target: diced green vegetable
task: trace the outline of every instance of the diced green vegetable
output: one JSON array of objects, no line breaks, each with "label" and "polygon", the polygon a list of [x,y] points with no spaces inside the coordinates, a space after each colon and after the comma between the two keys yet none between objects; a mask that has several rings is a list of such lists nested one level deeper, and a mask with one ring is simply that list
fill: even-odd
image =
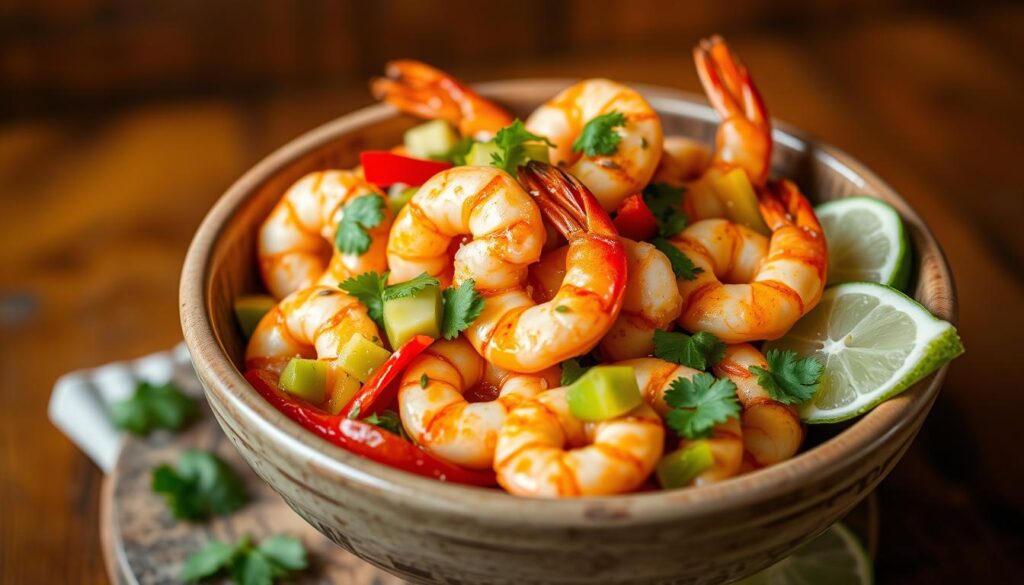
[{"label": "diced green vegetable", "polygon": [[237,320],[244,334],[247,338],[251,336],[262,317],[276,306],[277,302],[274,298],[266,295],[248,295],[237,298],[234,304],[234,309]]},{"label": "diced green vegetable", "polygon": [[418,191],[418,187],[401,184],[395,184],[389,189],[386,201],[389,209],[393,215],[397,215],[398,213]]},{"label": "diced green vegetable", "polygon": [[415,126],[404,133],[404,144],[410,156],[418,158],[427,159],[448,153],[459,141],[459,136],[448,122],[444,120],[437,119]]},{"label": "diced green vegetable", "polygon": [[359,333],[355,333],[342,347],[338,354],[336,363],[339,367],[355,377],[364,384],[391,354],[381,346],[372,342]]},{"label": "diced green vegetable", "polygon": [[701,440],[668,454],[661,459],[656,468],[656,474],[662,487],[666,489],[672,489],[686,486],[700,473],[714,464],[714,459],[709,444],[705,441]]},{"label": "diced green vegetable", "polygon": [[443,313],[442,291],[438,285],[430,284],[415,292],[401,298],[385,299],[383,305],[383,318],[385,330],[392,348],[398,348],[415,335],[423,334],[436,338],[440,338]]},{"label": "diced green vegetable", "polygon": [[718,198],[725,206],[728,219],[741,224],[765,235],[770,235],[771,231],[765,223],[760,213],[758,199],[746,173],[743,169],[737,168],[722,174],[715,169],[708,171],[707,177],[714,189]]},{"label": "diced green vegetable", "polygon": [[325,409],[332,415],[337,415],[351,400],[360,389],[362,385],[358,379],[350,374],[339,368],[334,368],[334,382],[326,402]]},{"label": "diced green vegetable", "polygon": [[311,403],[318,404],[324,401],[326,390],[326,382],[328,366],[326,362],[313,359],[293,358],[286,366],[280,377],[279,383],[280,389]]},{"label": "diced green vegetable", "polygon": [[501,153],[499,146],[493,142],[479,142],[474,144],[471,148],[466,158],[466,164],[473,166],[490,166],[494,160],[493,155]]},{"label": "diced green vegetable", "polygon": [[522,162],[519,164],[524,164],[529,161],[534,160],[546,163],[550,163],[549,154],[549,147],[543,143],[526,143],[521,146]]},{"label": "diced green vegetable", "polygon": [[628,366],[597,366],[590,369],[568,388],[566,397],[572,414],[583,421],[599,421],[611,419],[626,413],[640,405],[642,400],[633,368]]}]

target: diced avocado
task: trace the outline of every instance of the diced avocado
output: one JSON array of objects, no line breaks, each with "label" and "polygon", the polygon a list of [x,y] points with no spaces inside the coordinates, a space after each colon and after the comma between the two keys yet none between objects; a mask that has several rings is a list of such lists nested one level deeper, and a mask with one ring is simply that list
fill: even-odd
[{"label": "diced avocado", "polygon": [[325,398],[328,367],[326,362],[313,359],[292,358],[280,375],[279,385],[281,389],[308,402],[316,404],[323,402]]},{"label": "diced avocado", "polygon": [[397,215],[398,213],[418,191],[419,187],[411,187],[407,185],[398,183],[392,186],[389,190],[386,200],[388,206],[393,215]]},{"label": "diced avocado", "polygon": [[744,169],[736,168],[722,174],[716,169],[709,170],[707,175],[714,189],[717,196],[726,208],[726,213],[729,220],[743,225],[765,235],[770,235],[771,231],[765,223],[760,212],[758,198]]},{"label": "diced avocado", "polygon": [[325,408],[330,414],[335,415],[339,414],[343,408],[347,405],[362,387],[360,381],[340,368],[334,369],[334,381],[326,402]]},{"label": "diced avocado", "polygon": [[534,160],[546,163],[550,163],[549,154],[549,149],[547,145],[542,143],[527,143],[521,145],[521,156],[522,160],[517,164],[522,165],[529,161]]},{"label": "diced avocado", "polygon": [[447,121],[437,119],[416,126],[405,132],[403,142],[410,156],[425,159],[446,154],[459,142],[459,136]]},{"label": "diced avocado", "polygon": [[383,318],[385,330],[392,348],[397,349],[414,336],[420,334],[438,338],[443,315],[443,302],[440,286],[430,285],[406,297],[394,299],[385,299],[383,303]]},{"label": "diced avocado", "polygon": [[714,459],[709,444],[705,441],[699,441],[677,450],[663,457],[656,467],[656,475],[663,488],[668,489],[683,487],[687,485],[700,473],[714,464]]},{"label": "diced avocado", "polygon": [[493,142],[478,142],[473,145],[466,157],[466,164],[473,166],[490,166],[493,161],[492,154],[500,153],[501,149]]},{"label": "diced avocado", "polygon": [[236,318],[245,336],[250,337],[263,316],[276,306],[277,302],[274,298],[266,295],[246,295],[238,298],[234,304],[234,309]]},{"label": "diced avocado", "polygon": [[367,339],[359,333],[355,333],[342,347],[337,356],[336,364],[342,369],[356,378],[364,384],[390,356],[390,352]]},{"label": "diced avocado", "polygon": [[626,413],[640,405],[642,399],[633,368],[628,366],[597,366],[590,369],[568,388],[566,395],[570,409],[574,416],[585,421],[599,421],[611,419]]}]

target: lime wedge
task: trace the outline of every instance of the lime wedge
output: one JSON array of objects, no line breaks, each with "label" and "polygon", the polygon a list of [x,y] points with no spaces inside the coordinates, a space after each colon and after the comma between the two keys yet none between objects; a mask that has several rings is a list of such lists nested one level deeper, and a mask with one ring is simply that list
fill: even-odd
[{"label": "lime wedge", "polygon": [[864,196],[859,196],[827,202],[814,209],[823,228],[828,246],[829,258],[828,285],[849,282],[876,282],[904,290],[909,280],[911,266],[909,241],[898,213],[889,205],[877,199]]},{"label": "lime wedge", "polygon": [[814,398],[799,407],[801,418],[808,423],[832,423],[858,416],[899,393],[962,353],[964,349],[953,325],[932,316],[924,307],[895,289],[875,283],[847,283],[826,289],[819,304],[799,321],[782,339],[766,342],[764,349],[792,350],[802,356],[813,356],[825,365],[821,385]]},{"label": "lime wedge", "polygon": [[841,585],[867,585],[873,582],[871,561],[856,537],[851,531],[840,524],[836,524],[816,538],[798,548],[794,553],[768,568],[751,576],[736,582],[736,585],[803,585],[818,584]]}]

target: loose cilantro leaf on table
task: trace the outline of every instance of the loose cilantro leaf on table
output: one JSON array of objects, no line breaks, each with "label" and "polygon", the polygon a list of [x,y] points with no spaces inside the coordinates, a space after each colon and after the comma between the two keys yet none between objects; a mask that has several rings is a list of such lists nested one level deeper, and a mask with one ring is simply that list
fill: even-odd
[{"label": "loose cilantro leaf on table", "polygon": [[770,349],[765,356],[769,367],[750,366],[749,370],[757,376],[758,382],[769,394],[774,399],[785,404],[798,404],[811,399],[819,387],[824,368],[822,364],[812,357],[799,358],[794,351]]},{"label": "loose cilantro leaf on table", "polygon": [[155,429],[177,430],[182,428],[196,416],[198,409],[196,402],[191,398],[183,393],[172,383],[156,385],[141,381],[136,387],[134,394],[129,398],[112,403],[110,412],[115,426],[138,435],[144,435]]},{"label": "loose cilantro leaf on table", "polygon": [[547,138],[533,134],[526,130],[522,121],[517,119],[510,125],[498,131],[494,139],[494,143],[500,150],[492,154],[492,165],[514,175],[518,167],[527,162],[527,155],[522,145],[533,142],[539,142],[551,147],[555,146]]},{"label": "loose cilantro leaf on table", "polygon": [[708,332],[698,332],[692,336],[681,332],[668,332],[657,329],[654,333],[654,355],[661,359],[704,371],[715,364],[723,358],[727,345]]},{"label": "loose cilantro leaf on table", "polygon": [[643,191],[643,200],[655,217],[658,227],[659,235],[666,238],[674,236],[683,230],[688,222],[688,217],[682,209],[682,202],[684,189],[674,187],[665,183],[651,183]]},{"label": "loose cilantro leaf on table", "polygon": [[622,138],[613,128],[618,127],[624,127],[627,121],[624,115],[620,112],[613,111],[596,117],[588,121],[572,146],[574,152],[584,152],[587,156],[610,155],[615,153]]},{"label": "loose cilantro leaf on table", "polygon": [[308,565],[307,555],[304,547],[298,539],[282,535],[275,535],[264,540],[256,547],[249,536],[243,537],[237,544],[231,545],[215,540],[210,541],[203,549],[189,556],[180,575],[182,581],[193,582],[208,578],[225,571],[231,574],[234,583],[241,585],[270,585],[275,579],[286,577],[291,573],[305,569]]},{"label": "loose cilantro leaf on table", "polygon": [[667,257],[676,276],[688,280],[694,280],[697,274],[704,272],[702,268],[696,267],[690,259],[686,255],[664,238],[659,237],[652,240],[652,244]]},{"label": "loose cilantro leaf on table", "polygon": [[382,299],[386,301],[407,297],[419,292],[429,286],[437,286],[441,283],[436,279],[425,272],[407,281],[390,285],[383,289],[382,295]]},{"label": "loose cilantro leaf on table", "polygon": [[383,319],[383,303],[382,298],[389,273],[379,274],[375,272],[368,272],[350,278],[338,284],[340,288],[360,301],[367,309],[368,315],[380,325]]},{"label": "loose cilantro leaf on table", "polygon": [[470,325],[481,313],[485,304],[485,299],[475,290],[475,280],[468,279],[457,286],[443,290],[444,308],[441,331],[442,336],[447,340],[453,339]]},{"label": "loose cilantro leaf on table", "polygon": [[383,211],[385,204],[384,198],[379,195],[371,194],[355,198],[344,207],[342,216],[335,233],[335,244],[338,250],[343,253],[360,255],[365,253],[370,247],[372,240],[367,230],[371,229],[380,224],[384,217]]},{"label": "loose cilantro leaf on table", "polygon": [[693,439],[709,437],[713,427],[731,417],[737,417],[740,412],[740,405],[737,398],[735,384],[727,379],[718,379],[708,373],[699,373],[690,380],[683,377],[677,378],[665,393],[664,400],[672,409],[666,416],[666,424],[673,429],[682,437]]},{"label": "loose cilantro leaf on table", "polygon": [[164,495],[174,517],[179,519],[196,520],[204,519],[214,515],[227,515],[243,507],[248,502],[248,496],[242,481],[223,460],[211,453],[194,450],[182,452],[176,469],[166,464],[160,465],[152,471],[152,487],[153,491]]}]

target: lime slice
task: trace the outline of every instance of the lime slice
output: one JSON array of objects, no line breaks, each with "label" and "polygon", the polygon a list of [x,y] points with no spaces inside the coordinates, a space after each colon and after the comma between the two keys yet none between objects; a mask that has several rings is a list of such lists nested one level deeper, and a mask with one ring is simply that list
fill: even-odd
[{"label": "lime slice", "polygon": [[889,205],[872,197],[859,196],[832,201],[818,206],[815,211],[825,233],[829,255],[828,285],[849,282],[877,282],[904,290],[909,280],[911,266],[909,241],[898,213]]},{"label": "lime slice", "polygon": [[871,561],[856,537],[851,531],[840,524],[836,524],[816,538],[798,548],[794,553],[768,568],[751,576],[736,582],[736,585],[808,585],[816,584],[845,585],[867,585],[873,582]]},{"label": "lime slice", "polygon": [[819,304],[799,321],[783,338],[765,343],[765,351],[774,348],[793,351],[802,356],[813,356],[825,365],[820,388],[812,400],[800,405],[800,415],[807,423],[828,423],[841,421],[860,415],[904,390],[963,352],[964,348],[953,325],[932,316],[924,307],[895,289],[875,283],[847,283],[826,289]]}]

